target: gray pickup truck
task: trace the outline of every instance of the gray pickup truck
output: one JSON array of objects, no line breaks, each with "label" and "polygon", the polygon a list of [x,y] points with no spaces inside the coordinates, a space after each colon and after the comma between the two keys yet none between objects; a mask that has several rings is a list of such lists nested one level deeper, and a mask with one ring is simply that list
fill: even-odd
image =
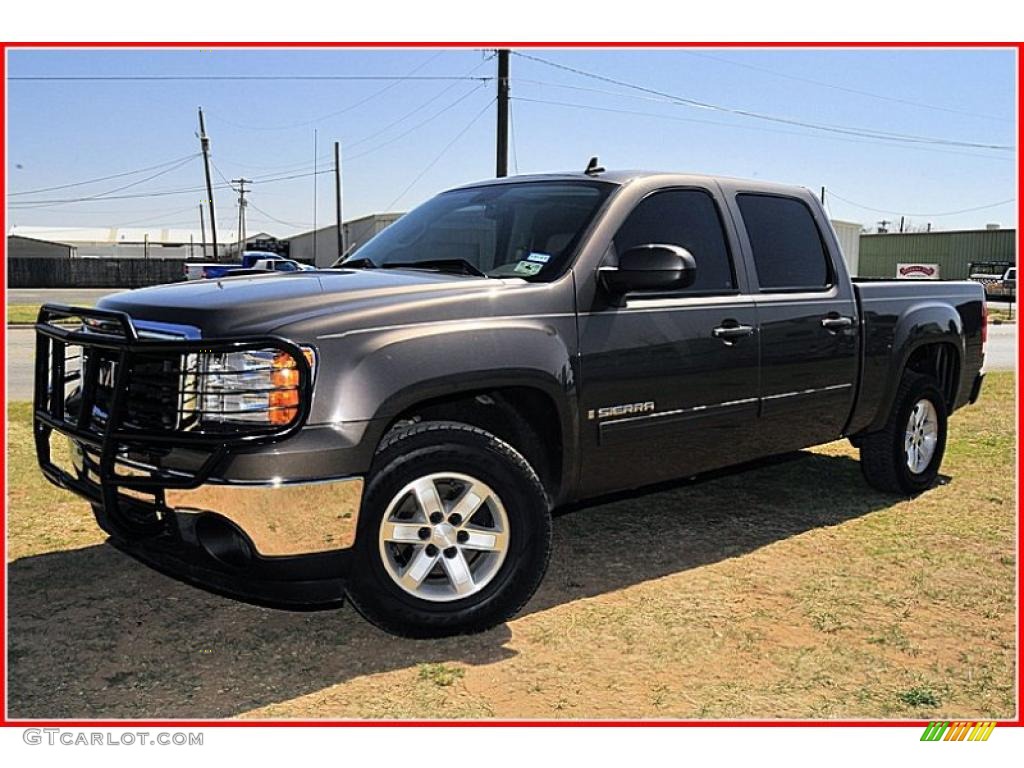
[{"label": "gray pickup truck", "polygon": [[38,461],[48,479],[88,499],[111,543],[168,574],[245,599],[282,606],[332,606],[347,595],[368,620],[395,634],[429,636],[479,631],[514,616],[543,578],[551,547],[551,511],[570,502],[684,477],[846,437],[859,447],[867,483],[888,493],[917,494],[934,484],[944,452],[948,415],[980,396],[986,323],[983,288],[974,282],[851,281],[828,220],[815,197],[803,188],[680,174],[593,172],[519,177],[474,184],[439,194],[372,239],[335,268],[284,275],[238,277],[130,291],[104,298],[95,310],[47,304],[39,315],[34,421]]}]

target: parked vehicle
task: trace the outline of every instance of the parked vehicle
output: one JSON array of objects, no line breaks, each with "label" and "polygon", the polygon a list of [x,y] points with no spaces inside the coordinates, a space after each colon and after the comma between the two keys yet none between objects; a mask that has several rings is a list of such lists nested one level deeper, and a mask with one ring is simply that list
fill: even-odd
[{"label": "parked vehicle", "polygon": [[225,265],[217,263],[191,262],[185,262],[183,266],[183,275],[185,280],[195,280],[204,278],[204,270],[207,268],[220,267]]},{"label": "parked vehicle", "polygon": [[257,272],[282,272],[313,271],[315,267],[289,259],[274,258],[272,259],[259,259],[254,262],[251,269]]},{"label": "parked vehicle", "polygon": [[[441,193],[370,240],[337,269],[146,288],[105,297],[94,310],[46,305],[38,329],[35,429],[40,466],[49,480],[87,498],[112,542],[146,563],[189,581],[255,601],[304,606],[336,603],[347,595],[368,620],[393,633],[432,637],[483,630],[511,617],[529,600],[543,577],[551,548],[551,510],[570,502],[693,475],[846,437],[859,447],[863,474],[872,487],[897,494],[919,494],[934,484],[943,458],[949,414],[979,397],[986,332],[984,290],[972,282],[851,281],[830,224],[815,195],[802,188],[690,175],[592,172],[486,181]],[[61,433],[71,439],[73,461],[60,467],[50,441]]]},{"label": "parked vehicle", "polygon": [[223,263],[185,263],[185,280],[218,278],[268,272],[287,272],[315,269],[310,266],[269,252],[253,251],[245,251],[240,264]]},{"label": "parked vehicle", "polygon": [[1016,285],[1016,267],[1008,265],[1004,262],[996,263],[971,263],[969,279],[983,285],[987,299],[1015,301]]}]

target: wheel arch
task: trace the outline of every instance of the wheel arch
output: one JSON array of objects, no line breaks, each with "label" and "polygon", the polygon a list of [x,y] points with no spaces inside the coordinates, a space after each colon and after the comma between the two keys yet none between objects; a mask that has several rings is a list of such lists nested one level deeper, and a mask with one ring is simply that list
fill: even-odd
[{"label": "wheel arch", "polygon": [[951,412],[960,388],[960,373],[965,353],[964,346],[963,321],[955,308],[945,303],[929,302],[913,307],[901,317],[894,329],[888,381],[873,420],[863,432],[868,433],[883,428],[893,405],[904,371],[911,370],[933,376],[939,380],[946,401],[947,409]]},{"label": "wheel arch", "polygon": [[420,384],[398,393],[380,408],[386,415],[378,421],[377,444],[395,427],[411,422],[442,420],[465,423],[489,432],[510,445],[524,456],[540,477],[551,506],[560,502],[571,492],[574,475],[569,456],[574,455],[575,435],[571,413],[559,389],[550,382],[546,384],[525,372],[513,377],[507,369],[490,376],[481,373],[468,379],[461,376],[457,382],[437,380],[427,385]]}]

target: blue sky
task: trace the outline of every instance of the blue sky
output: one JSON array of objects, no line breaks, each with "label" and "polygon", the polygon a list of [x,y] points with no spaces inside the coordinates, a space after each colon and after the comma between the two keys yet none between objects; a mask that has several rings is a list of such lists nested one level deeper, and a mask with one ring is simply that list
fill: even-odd
[{"label": "blue sky", "polygon": [[[494,175],[494,81],[421,79],[401,81],[11,81],[8,85],[8,193],[37,189],[156,166],[198,152],[196,107],[205,108],[218,184],[241,175],[254,179],[248,228],[285,236],[312,226],[314,182],[318,190],[317,223],[333,221],[333,176],[313,176],[315,128],[319,137],[319,169],[326,168],[334,139],[343,143],[346,219],[381,210],[405,210],[448,187]],[[1015,152],[940,144],[903,143],[826,132],[677,103],[513,55],[512,59],[513,169],[523,173],[582,168],[595,153],[606,167],[693,171],[829,187],[831,215],[867,225],[905,213],[912,224],[947,229],[1016,224],[1016,203],[956,215],[932,216],[1016,198]],[[530,50],[522,51],[556,63],[696,101],[803,122],[979,144],[1015,145],[1015,57],[1011,51],[959,50]],[[469,50],[400,50],[116,51],[10,51],[8,76],[219,75],[493,76],[495,65],[488,52]],[[8,224],[59,226],[165,226],[197,228],[203,166],[195,158],[142,173],[57,191],[9,197]],[[220,227],[233,228],[236,195],[223,187],[215,191]],[[124,198],[76,203],[44,202],[110,193]]]}]

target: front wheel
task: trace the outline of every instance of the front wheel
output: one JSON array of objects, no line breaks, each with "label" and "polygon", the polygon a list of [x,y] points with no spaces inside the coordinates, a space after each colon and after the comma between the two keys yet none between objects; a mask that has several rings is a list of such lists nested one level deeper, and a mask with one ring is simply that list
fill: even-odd
[{"label": "front wheel", "polygon": [[861,469],[868,483],[879,490],[914,495],[930,488],[936,480],[944,454],[947,431],[947,410],[945,400],[935,380],[928,376],[908,371],[903,376],[885,429],[862,438],[860,445]]},{"label": "front wheel", "polygon": [[437,421],[402,426],[386,436],[378,450],[363,501],[349,591],[353,604],[366,618],[389,633],[415,637],[435,637],[483,631],[515,615],[534,593],[546,569],[551,543],[551,524],[545,492],[534,469],[514,448],[488,432],[466,424]]}]

